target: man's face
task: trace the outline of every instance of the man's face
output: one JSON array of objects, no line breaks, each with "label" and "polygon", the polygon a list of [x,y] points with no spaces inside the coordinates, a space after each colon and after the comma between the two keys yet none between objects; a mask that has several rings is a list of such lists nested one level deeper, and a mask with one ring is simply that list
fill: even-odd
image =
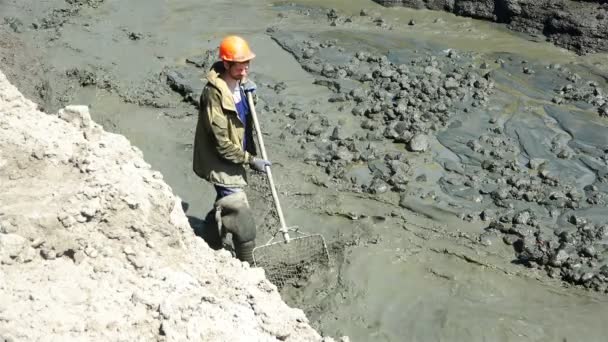
[{"label": "man's face", "polygon": [[238,62],[226,63],[228,64],[226,68],[230,77],[236,80],[241,80],[247,77],[250,63],[251,62],[247,61],[245,62]]}]

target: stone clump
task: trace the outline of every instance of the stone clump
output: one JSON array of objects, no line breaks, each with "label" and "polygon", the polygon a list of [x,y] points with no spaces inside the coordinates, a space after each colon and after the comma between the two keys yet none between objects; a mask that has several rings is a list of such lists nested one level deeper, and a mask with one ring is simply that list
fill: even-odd
[{"label": "stone clump", "polygon": [[439,180],[446,193],[480,203],[493,203],[477,214],[463,213],[462,218],[471,220],[477,218],[489,223],[487,231],[501,233],[504,242],[514,247],[518,259],[528,266],[545,269],[549,275],[602,292],[607,291],[608,281],[606,274],[608,263],[606,223],[601,220],[594,222],[585,213],[605,206],[607,196],[594,185],[588,185],[581,191],[573,181],[560,177],[556,169],[551,167],[551,161],[537,158],[528,160],[526,169],[516,159],[520,153],[514,141],[505,135],[493,132],[467,142],[467,146],[480,162],[479,168],[468,165],[466,175],[452,174]]},{"label": "stone clump", "polygon": [[0,237],[0,341],[53,340],[173,341],[202,340],[225,341],[242,338],[263,341],[322,341],[321,337],[309,326],[303,311],[289,308],[282,302],[276,288],[265,278],[262,269],[253,269],[224,252],[214,252],[200,239],[195,236],[182,209],[181,202],[172,192],[160,173],[151,169],[143,159],[143,153],[122,136],[108,133],[91,120],[87,106],[69,106],[52,115],[40,112],[35,104],[26,99],[0,74]]},{"label": "stone clump", "polygon": [[605,90],[599,86],[597,82],[591,81],[584,81],[575,74],[571,74],[568,78],[570,82],[562,86],[555,89],[556,96],[551,100],[556,104],[581,102],[593,106],[601,117],[608,117],[608,96]]},{"label": "stone clump", "polygon": [[[327,86],[335,94],[329,101],[341,103],[341,110],[349,110],[361,126],[348,136],[330,124],[325,116],[294,111],[289,117],[294,119],[290,133],[302,137],[300,141],[308,162],[324,168],[328,174],[338,181],[343,181],[354,190],[381,194],[386,188],[401,192],[409,181],[407,152],[393,144],[402,144],[411,152],[421,153],[428,150],[434,133],[446,126],[456,113],[465,113],[467,109],[484,106],[492,93],[493,82],[489,74],[458,60],[453,52],[443,56],[419,55],[406,64],[393,63],[384,55],[376,55],[365,50],[350,54],[331,40],[322,42],[311,39],[299,41],[275,31],[273,38],[296,58],[305,70],[317,76],[316,84]],[[336,63],[333,59],[347,59],[351,58],[345,63]],[[308,144],[314,141],[314,148]]]},{"label": "stone clump", "polygon": [[[491,242],[490,236],[501,236],[505,243],[514,247],[518,260],[525,265],[546,270],[550,276],[603,292],[606,288],[606,279],[600,271],[606,264],[608,252],[602,241],[601,227],[605,226],[606,172],[605,126],[588,120],[598,108],[604,105],[603,90],[599,82],[584,79],[575,72],[576,66],[542,65],[525,62],[507,55],[496,59],[500,67],[493,72],[497,82],[512,82],[509,78],[520,70],[522,64],[537,71],[526,76],[522,84],[531,83],[543,91],[535,92],[521,91],[531,97],[547,103],[553,98],[554,106],[544,105],[534,110],[529,107],[512,108],[500,106],[502,113],[485,113],[486,122],[464,121],[460,124],[455,123],[438,134],[438,141],[460,157],[461,165],[456,161],[444,161],[443,166],[447,173],[438,180],[442,191],[463,206],[460,216],[465,221],[481,220],[488,223],[486,231],[479,236],[479,243],[486,245]],[[511,95],[496,94],[496,103],[509,100]],[[587,235],[581,234],[581,222],[586,222]],[[466,125],[478,125],[476,130],[467,129]],[[567,242],[564,236],[572,237]],[[538,118],[534,113],[542,113]]]},{"label": "stone clump", "polygon": [[604,292],[608,291],[608,259],[606,259],[606,246],[608,235],[608,224],[596,224],[589,222],[584,218],[572,214],[568,219],[568,225],[552,230],[531,225],[527,222],[515,223],[509,228],[500,223],[493,223],[490,228],[517,235],[517,239],[506,239],[512,241],[519,260],[530,266],[544,268],[551,277],[559,278],[571,283],[578,284],[597,291]]}]

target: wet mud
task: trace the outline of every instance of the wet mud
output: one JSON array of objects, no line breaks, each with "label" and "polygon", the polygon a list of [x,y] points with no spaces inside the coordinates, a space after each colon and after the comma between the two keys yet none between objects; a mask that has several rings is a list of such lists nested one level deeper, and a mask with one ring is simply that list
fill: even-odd
[{"label": "wet mud", "polygon": [[[224,34],[238,32],[248,37],[258,56],[252,67],[259,94],[258,110],[288,224],[325,237],[331,256],[330,267],[289,282],[281,289],[284,300],[305,310],[314,326],[327,336],[349,335],[353,341],[450,340],[552,341],[557,340],[602,340],[607,332],[604,321],[608,280],[607,172],[608,168],[607,77],[602,55],[580,57],[546,43],[536,43],[511,35],[499,26],[437,12],[384,8],[369,1],[321,1],[228,3],[221,1],[134,1],[122,4],[105,1],[67,2],[56,0],[30,11],[31,4],[16,1],[0,4],[10,18],[0,29],[2,63],[0,67],[22,91],[50,111],[69,103],[88,104],[96,121],[131,140],[184,201],[193,229],[205,229],[205,216],[215,196],[212,187],[195,177],[190,168],[197,102],[206,69],[214,59],[215,45]],[[265,243],[279,226],[265,178],[253,173],[248,193],[259,225],[259,245]],[[41,27],[45,19],[58,24]]]}]

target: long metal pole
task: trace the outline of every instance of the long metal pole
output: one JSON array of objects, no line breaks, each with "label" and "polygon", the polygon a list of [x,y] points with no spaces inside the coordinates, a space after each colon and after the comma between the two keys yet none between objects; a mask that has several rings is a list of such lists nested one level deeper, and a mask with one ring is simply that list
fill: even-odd
[{"label": "long metal pole", "polygon": [[[290,239],[287,228],[283,213],[278,196],[278,195],[273,179],[271,171],[270,166],[266,165],[265,168],[266,173],[271,190],[275,205],[279,218],[281,227],[279,231],[282,233],[285,242],[288,243]],[[266,160],[269,160],[267,156],[262,134],[256,112],[252,94],[251,92],[247,92],[247,98],[250,110],[252,116],[257,137],[260,147],[262,158]]]}]

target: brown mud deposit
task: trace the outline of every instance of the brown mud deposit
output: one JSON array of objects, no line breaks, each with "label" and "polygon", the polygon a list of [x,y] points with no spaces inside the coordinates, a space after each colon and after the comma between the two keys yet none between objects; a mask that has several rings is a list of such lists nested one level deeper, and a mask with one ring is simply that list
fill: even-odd
[{"label": "brown mud deposit", "polygon": [[[329,272],[315,272],[311,278],[293,281],[281,291],[287,303],[302,308],[318,331],[331,336],[349,335],[353,341],[501,340],[506,341],[603,340],[606,333],[607,238],[607,82],[606,55],[579,56],[545,43],[537,43],[517,37],[497,25],[437,12],[382,7],[370,1],[238,2],[185,0],[76,3],[54,0],[37,7],[23,1],[3,2],[0,9],[14,19],[0,28],[1,60],[0,67],[25,94],[52,113],[69,103],[87,104],[105,129],[126,135],[183,200],[190,223],[198,234],[205,229],[204,218],[215,196],[212,187],[196,178],[190,169],[197,100],[205,70],[213,59],[215,46],[224,35],[237,32],[247,37],[258,56],[253,65],[253,78],[260,88],[258,110],[288,224],[326,236],[333,260]],[[249,193],[260,227],[259,245],[279,226],[264,177],[253,175]],[[60,24],[41,28],[44,20]]]}]

